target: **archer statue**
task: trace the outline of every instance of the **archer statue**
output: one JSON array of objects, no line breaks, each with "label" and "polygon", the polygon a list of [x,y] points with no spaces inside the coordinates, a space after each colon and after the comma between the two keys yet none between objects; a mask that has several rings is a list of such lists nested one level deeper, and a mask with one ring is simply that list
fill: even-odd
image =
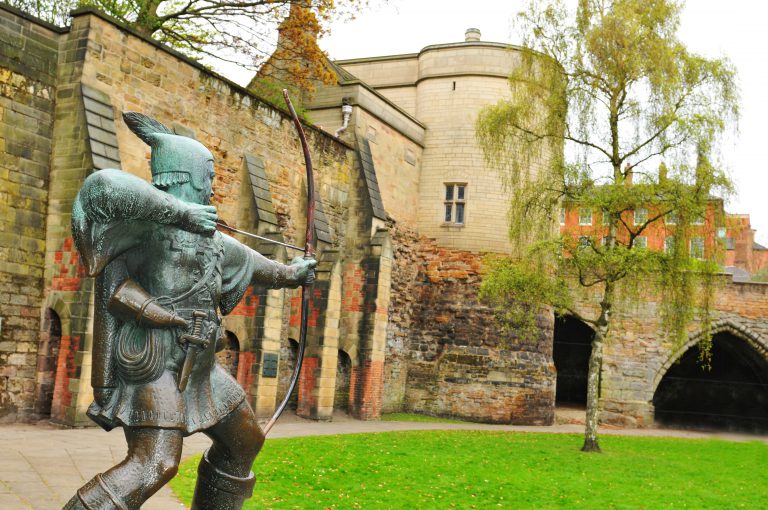
[{"label": "archer statue", "polygon": [[86,483],[66,505],[64,509],[113,510],[136,510],[177,473],[184,437],[201,431],[213,440],[200,463],[192,508],[202,510],[237,510],[252,493],[255,480],[250,468],[265,439],[240,385],[215,361],[215,346],[222,334],[221,317],[232,311],[250,284],[273,288],[296,287],[312,281],[316,262],[312,257],[296,258],[289,266],[275,262],[216,230],[216,210],[210,203],[215,164],[211,152],[194,139],[176,135],[164,125],[144,115],[130,112],[122,114],[128,127],[151,148],[152,184],[121,170],[107,169],[95,172],[86,179],[75,200],[72,217],[73,238],[89,275],[96,276],[92,376],[94,398],[87,415],[107,431],[122,426],[129,449],[125,460]]}]

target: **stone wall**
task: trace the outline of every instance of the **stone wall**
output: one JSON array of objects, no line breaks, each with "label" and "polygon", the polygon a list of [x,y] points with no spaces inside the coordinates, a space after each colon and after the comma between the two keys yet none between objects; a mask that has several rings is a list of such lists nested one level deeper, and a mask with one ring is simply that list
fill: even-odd
[{"label": "stone wall", "polygon": [[[43,314],[40,304],[43,289],[46,219],[48,195],[48,165],[51,155],[59,33],[55,28],[28,20],[15,11],[0,9],[0,321],[0,421],[13,420],[32,411],[35,387],[35,367],[37,360],[40,326]],[[44,357],[41,361],[49,378],[53,361]]]},{"label": "stone wall", "polygon": [[393,129],[384,122],[361,108],[357,113],[356,123],[357,137],[368,139],[377,178],[383,206],[388,216],[395,219],[400,225],[415,228],[417,224],[418,198],[422,152],[422,147]]},{"label": "stone wall", "polygon": [[394,237],[396,246],[392,282],[394,293],[390,310],[385,371],[384,408],[389,411],[407,411],[493,423],[551,424],[554,416],[555,374],[551,355],[553,322],[550,317],[540,317],[540,335],[534,340],[521,340],[501,324],[491,309],[479,301],[478,293],[482,272],[482,256],[474,253],[441,248],[426,238],[418,238],[413,231],[398,230]]}]

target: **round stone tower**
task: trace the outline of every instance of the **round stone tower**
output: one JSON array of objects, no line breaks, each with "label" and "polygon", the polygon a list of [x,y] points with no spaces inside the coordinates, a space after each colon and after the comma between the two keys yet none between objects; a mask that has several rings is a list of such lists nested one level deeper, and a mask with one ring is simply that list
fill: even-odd
[{"label": "round stone tower", "polygon": [[435,239],[442,247],[475,252],[503,252],[509,249],[507,214],[510,195],[504,191],[501,177],[497,171],[487,165],[475,136],[475,121],[482,108],[510,97],[509,77],[514,68],[520,64],[524,49],[505,44],[482,41],[480,30],[472,27],[466,31],[464,42],[432,45],[423,48],[419,53],[338,61],[339,65],[410,115],[425,127],[419,173],[417,217],[419,233]]},{"label": "round stone tower", "polygon": [[416,117],[427,126],[419,192],[419,232],[437,240],[442,246],[473,251],[506,251],[508,244],[507,212],[509,197],[504,191],[500,175],[486,164],[475,136],[475,122],[481,109],[510,96],[508,77],[520,60],[520,50],[508,45],[481,41],[479,29],[468,29],[465,42],[427,46],[418,54],[419,69],[416,84]]}]

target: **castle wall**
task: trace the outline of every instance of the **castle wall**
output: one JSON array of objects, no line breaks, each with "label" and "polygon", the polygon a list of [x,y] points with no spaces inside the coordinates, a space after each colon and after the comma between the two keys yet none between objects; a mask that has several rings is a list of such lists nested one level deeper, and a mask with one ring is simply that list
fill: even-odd
[{"label": "castle wall", "polygon": [[418,53],[383,57],[377,57],[366,59],[353,59],[336,62],[356,77],[365,82],[378,88],[383,88],[407,84],[412,86],[418,79],[420,66]]},{"label": "castle wall", "polygon": [[[419,54],[341,61],[337,63],[426,126],[419,169],[416,224],[401,222],[403,206],[398,207],[392,224],[394,256],[391,302],[384,373],[383,404],[384,411],[407,411],[502,423],[550,423],[553,417],[554,393],[554,369],[551,357],[551,325],[544,319],[541,338],[532,347],[504,334],[490,311],[478,301],[482,252],[508,250],[506,211],[509,201],[498,173],[487,166],[475,139],[475,119],[481,108],[509,95],[508,76],[519,56],[507,46],[490,43],[459,43],[425,48]],[[446,184],[464,184],[466,209],[463,223],[445,220]],[[379,132],[371,133],[369,119],[359,115],[355,120],[358,137],[379,138]],[[379,174],[382,190],[396,175]],[[396,181],[399,198],[412,186]],[[372,152],[379,148],[372,142]]]},{"label": "castle wall", "polygon": [[417,115],[417,98],[416,89],[414,85],[418,81],[419,67],[418,54],[405,55],[381,58],[338,61],[343,68],[361,80],[375,87],[378,92],[411,115]]},{"label": "castle wall", "polygon": [[[0,421],[14,421],[18,416],[32,412],[35,387],[35,369],[40,339],[38,333],[44,312],[41,306],[45,257],[45,232],[48,195],[48,166],[51,155],[58,52],[60,34],[54,28],[29,21],[13,11],[0,9],[0,321]],[[49,366],[53,361],[43,356],[40,362]],[[50,378],[50,367],[46,365],[46,372]],[[52,381],[42,381],[50,386]]]},{"label": "castle wall", "polygon": [[[51,308],[61,320],[61,349],[55,361],[55,387],[51,416],[65,424],[90,424],[83,412],[91,400],[90,375],[93,311],[92,303],[93,279],[86,278],[70,234],[71,205],[84,177],[107,162],[148,180],[149,149],[123,123],[120,111],[141,111],[180,133],[194,136],[212,150],[217,163],[213,203],[225,222],[250,230],[258,230],[254,199],[244,158],[247,153],[263,160],[282,239],[293,244],[302,244],[305,227],[306,187],[303,156],[290,117],[234,84],[88,10],[76,12],[71,28],[57,32],[3,7],[0,36],[15,41],[13,46],[2,45],[0,68],[2,129],[0,138],[5,176],[2,189],[8,200],[2,215],[14,221],[5,228],[15,236],[0,240],[0,249],[22,248],[25,252],[3,254],[0,284],[9,283],[8,305],[2,310],[14,319],[3,324],[0,390],[0,409],[10,420],[32,416],[37,342],[46,338],[43,310]],[[344,254],[368,245],[371,239],[370,212],[354,209],[370,207],[363,198],[366,189],[354,148],[309,125],[306,129],[314,162],[317,193],[330,228],[330,242],[320,243],[319,254],[338,247]],[[240,341],[237,376],[260,415],[269,416],[277,400],[277,379],[262,378],[262,356],[266,351],[285,352],[297,303],[283,292],[249,288],[248,296],[224,322]],[[310,349],[339,327],[338,310],[325,317],[328,296],[313,297],[314,323],[326,327],[309,338]],[[338,303],[343,279],[336,275],[326,293]],[[359,271],[365,255],[359,253],[343,267]],[[332,352],[323,368],[325,374],[335,372],[336,352]],[[388,275],[377,284],[388,293]],[[381,330],[382,325],[370,318],[371,329]],[[363,300],[368,288],[355,289]],[[325,410],[333,404],[323,395]],[[362,321],[368,321],[368,312],[363,310]],[[363,391],[357,398],[372,399]],[[261,342],[266,331],[270,341]]]},{"label": "castle wall", "polygon": [[423,150],[421,146],[394,130],[387,124],[365,110],[361,109],[357,113],[355,127],[358,138],[367,138],[370,146],[383,206],[388,215],[400,224],[413,229],[418,223],[418,194],[421,163]]}]

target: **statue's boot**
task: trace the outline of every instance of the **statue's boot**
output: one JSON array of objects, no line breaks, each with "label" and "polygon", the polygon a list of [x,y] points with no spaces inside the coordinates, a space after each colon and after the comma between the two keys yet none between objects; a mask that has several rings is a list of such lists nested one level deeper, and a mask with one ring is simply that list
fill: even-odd
[{"label": "statue's boot", "polygon": [[78,490],[76,495],[72,497],[62,510],[128,510],[128,506],[124,504],[110,488],[105,483],[100,474],[91,480]]},{"label": "statue's boot", "polygon": [[198,468],[198,475],[191,510],[240,510],[245,500],[251,497],[256,480],[252,471],[246,479],[233,476],[223,471],[210,462],[208,458],[209,451],[205,451]]}]

